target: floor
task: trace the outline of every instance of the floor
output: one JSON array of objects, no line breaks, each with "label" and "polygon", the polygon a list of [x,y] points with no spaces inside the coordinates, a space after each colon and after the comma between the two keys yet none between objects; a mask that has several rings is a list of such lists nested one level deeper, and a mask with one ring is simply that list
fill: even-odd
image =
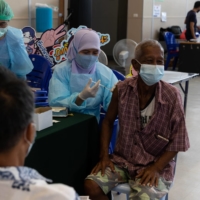
[{"label": "floor", "polygon": [[[200,76],[199,76],[189,81],[189,91],[187,107],[186,116],[186,122],[191,145],[190,149],[186,152],[182,152],[178,154],[177,166],[174,184],[172,188],[169,193],[169,200],[200,200],[200,155],[197,154],[200,153],[200,136],[197,135],[200,133],[200,119],[199,115],[200,111],[200,89],[199,91],[200,83]],[[117,196],[114,192],[115,200],[124,200],[126,197],[122,194]]]}]

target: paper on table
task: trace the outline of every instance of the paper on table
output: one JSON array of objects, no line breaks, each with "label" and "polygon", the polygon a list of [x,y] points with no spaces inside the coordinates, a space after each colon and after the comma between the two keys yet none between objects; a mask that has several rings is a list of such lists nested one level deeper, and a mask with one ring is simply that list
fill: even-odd
[{"label": "paper on table", "polygon": [[68,109],[65,107],[52,107],[53,115],[53,117],[67,117],[68,113]]},{"label": "paper on table", "polygon": [[90,200],[89,197],[90,196],[79,196],[80,200]]},{"label": "paper on table", "polygon": [[61,121],[53,120],[53,123],[57,123]]},{"label": "paper on table", "polygon": [[66,110],[66,107],[52,107],[52,111],[55,112],[59,112],[63,110]]}]

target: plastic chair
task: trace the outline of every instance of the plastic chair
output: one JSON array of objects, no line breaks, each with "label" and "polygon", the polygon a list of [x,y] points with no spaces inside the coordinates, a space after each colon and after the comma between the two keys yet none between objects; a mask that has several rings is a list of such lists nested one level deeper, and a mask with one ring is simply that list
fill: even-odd
[{"label": "plastic chair", "polygon": [[35,88],[39,88],[42,90],[48,91],[49,81],[51,78],[52,74],[51,70],[51,66],[48,60],[47,60],[43,57],[42,56],[33,54],[34,55],[29,55],[29,59],[30,58],[32,62],[34,67],[32,71],[28,74],[27,75],[27,82],[29,86]]},{"label": "plastic chair", "polygon": [[[131,189],[128,183],[123,183],[125,184],[120,184],[118,185],[114,188],[111,190],[117,192],[118,194],[122,193],[126,195],[126,200],[129,200],[129,196],[131,191]],[[160,199],[161,200],[168,200],[168,192],[165,196]],[[174,158],[175,163],[177,163],[177,157],[178,153]],[[174,174],[175,176],[176,168],[176,164],[174,170]],[[172,182],[171,186],[171,188],[173,184]]]},{"label": "plastic chair", "polygon": [[35,91],[35,107],[42,107],[49,106],[48,101],[47,103],[48,98],[47,91],[42,91],[39,90]]},{"label": "plastic chair", "polygon": [[173,69],[174,71],[178,60],[179,54],[179,44],[177,43],[176,42],[175,38],[173,33],[167,32],[165,32],[164,36],[167,48],[167,59],[165,65],[165,70],[167,70],[169,64],[171,59],[174,58],[173,67]]},{"label": "plastic chair", "polygon": [[49,81],[52,75],[50,63],[43,57],[38,55],[32,54],[34,55],[29,55],[29,59],[30,58],[32,62],[34,67],[32,71],[27,76],[27,82],[30,87],[34,88],[38,88],[39,89],[35,91],[35,105],[36,107],[43,106],[48,106],[48,101],[47,103],[48,97],[48,91]]},{"label": "plastic chair", "polygon": [[[113,126],[112,132],[112,136],[111,141],[109,147],[109,154],[112,154],[114,149],[117,137],[118,132],[117,131],[118,123],[118,119],[119,118],[115,119]],[[105,112],[101,112],[100,115],[100,119],[99,124],[100,128],[101,126],[106,114]]]},{"label": "plastic chair", "polygon": [[171,26],[170,28],[172,33],[173,33],[176,39],[180,39],[180,34],[181,36],[182,31],[180,26]]},{"label": "plastic chair", "polygon": [[114,73],[118,80],[122,81],[125,80],[125,76],[121,73],[113,69],[112,68],[113,73]]}]

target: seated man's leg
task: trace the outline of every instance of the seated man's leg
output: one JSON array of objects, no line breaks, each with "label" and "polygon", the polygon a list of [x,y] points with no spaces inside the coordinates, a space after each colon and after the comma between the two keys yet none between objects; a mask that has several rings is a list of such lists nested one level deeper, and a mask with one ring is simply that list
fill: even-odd
[{"label": "seated man's leg", "polygon": [[85,191],[87,195],[89,195],[92,200],[106,200],[108,199],[106,195],[116,186],[121,183],[124,183],[128,181],[128,179],[126,171],[116,166],[115,167],[115,173],[114,173],[109,169],[111,168],[106,168],[104,177],[101,175],[101,171],[99,171],[96,175],[92,174],[91,174],[86,178],[84,186],[85,186]]},{"label": "seated man's leg", "polygon": [[131,193],[129,197],[130,200],[159,200],[169,192],[170,187],[172,183],[172,181],[166,181],[163,177],[159,178],[158,187],[155,187],[143,186],[139,183],[140,179],[135,180],[137,181],[131,180],[130,179],[129,184],[132,190],[131,189]]}]

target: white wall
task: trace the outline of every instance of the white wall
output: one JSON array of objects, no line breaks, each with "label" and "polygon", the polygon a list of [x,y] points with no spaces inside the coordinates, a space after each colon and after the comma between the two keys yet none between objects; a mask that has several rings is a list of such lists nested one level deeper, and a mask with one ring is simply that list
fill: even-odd
[{"label": "white wall", "polygon": [[[158,35],[160,27],[165,28],[173,25],[177,25],[180,26],[184,31],[185,27],[184,21],[187,13],[187,12],[192,9],[194,4],[197,0],[162,0],[164,1],[158,0],[129,0],[128,15],[128,19],[127,38],[133,39],[137,42],[139,42],[144,39],[151,38],[158,39]],[[161,5],[161,12],[166,12],[167,14],[167,22],[161,22],[161,18],[153,18],[153,5]],[[197,19],[199,23],[197,24],[200,24],[200,14],[197,14]],[[134,18],[133,14],[138,13],[138,18]],[[142,4],[143,8],[143,12],[139,9]],[[140,20],[142,14],[142,23]],[[137,37],[141,35],[143,35],[141,37]]]},{"label": "white wall", "polygon": [[[28,18],[28,0],[7,0],[5,1],[9,4],[13,11],[15,16],[14,17],[10,22],[9,25],[13,26],[17,28],[22,28],[29,25]],[[31,21],[32,27],[36,28],[35,27],[35,3],[40,2],[38,3],[43,3],[51,5],[58,6],[59,2],[59,0],[30,0],[31,4],[31,8],[32,22]],[[54,12],[53,21],[53,26],[54,28],[57,27],[58,23],[58,13]]]}]

